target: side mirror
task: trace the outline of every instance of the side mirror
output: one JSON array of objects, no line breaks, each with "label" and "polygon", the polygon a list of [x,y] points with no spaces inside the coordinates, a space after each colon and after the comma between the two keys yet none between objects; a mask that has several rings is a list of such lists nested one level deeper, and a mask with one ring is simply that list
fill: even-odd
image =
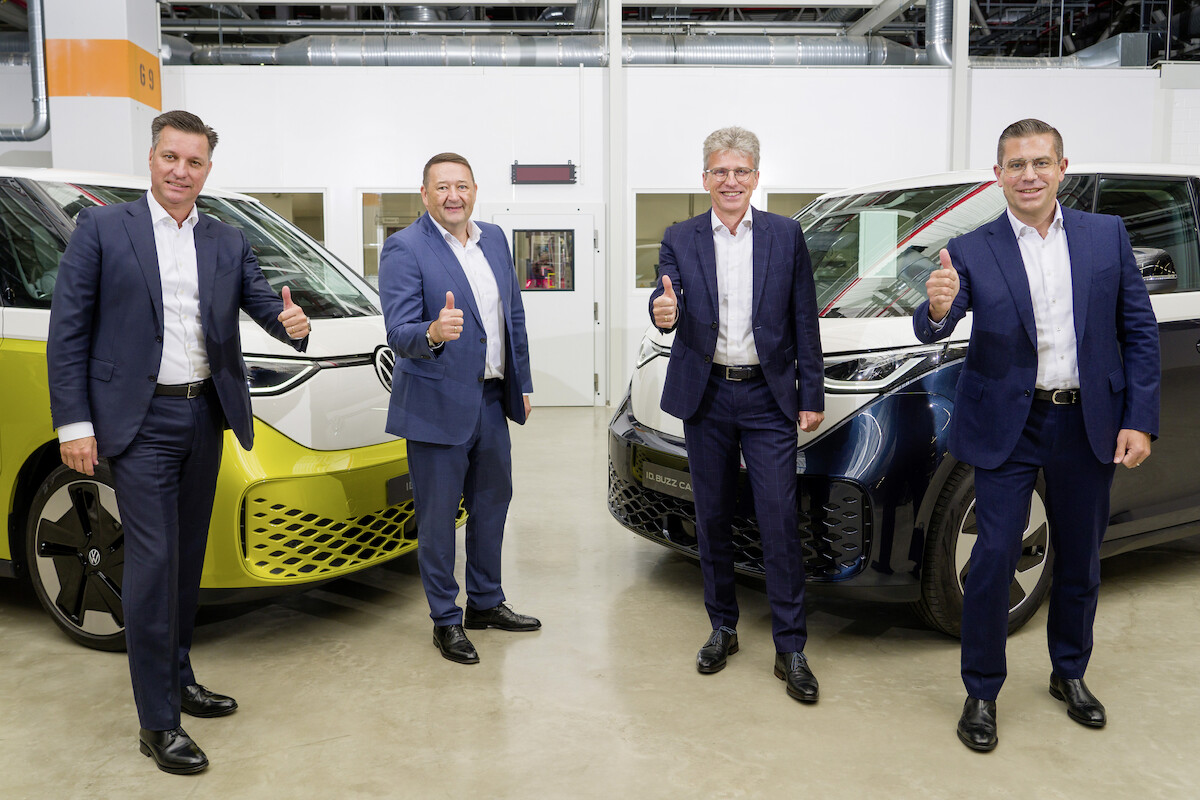
[{"label": "side mirror", "polygon": [[1133,247],[1135,261],[1146,285],[1148,292],[1152,294],[1174,292],[1177,288],[1177,272],[1171,256],[1166,250],[1147,247]]}]

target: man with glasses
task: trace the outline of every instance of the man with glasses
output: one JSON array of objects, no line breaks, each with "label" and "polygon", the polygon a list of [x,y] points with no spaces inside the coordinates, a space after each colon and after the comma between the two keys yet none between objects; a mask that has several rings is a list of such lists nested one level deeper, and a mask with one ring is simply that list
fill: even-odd
[{"label": "man with glasses", "polygon": [[715,131],[705,140],[703,182],[712,199],[712,210],[666,229],[660,252],[660,282],[650,300],[650,314],[658,329],[676,332],[661,403],[664,411],[683,420],[695,503],[705,602],[713,630],[696,657],[700,674],[719,672],[738,648],[732,520],[737,507],[740,458],[744,461],[760,534],[775,649],[775,675],[785,681],[787,695],[807,704],[818,701],[818,683],[806,660],[805,578],[797,515],[796,428],[814,432],[823,421],[824,400],[822,358],[813,274],[803,232],[796,220],[750,208],[751,196],[758,183],[759,143],[754,133],[734,126]]},{"label": "man with glasses", "polygon": [[1031,497],[1040,472],[1043,476],[1053,562],[1047,630],[1051,664],[1049,694],[1065,703],[1069,718],[1096,729],[1106,724],[1106,711],[1082,680],[1090,657],[1100,577],[1099,546],[1108,524],[1110,488],[1116,464],[1135,469],[1148,457],[1158,425],[1159,351],[1156,319],[1121,219],[1062,208],[1055,197],[1067,166],[1060,133],[1043,121],[1028,119],[1010,125],[1000,136],[995,174],[1009,205],[1005,215],[949,243],[927,283],[928,300],[915,311],[914,330],[927,343],[947,337],[969,309],[973,311],[971,339],[957,391],[949,438],[950,454],[974,468],[977,533],[965,583],[962,622],[962,676],[968,695],[957,729],[959,738],[971,749],[990,752],[996,745],[996,699],[1006,676],[1005,658],[1010,586],[1019,560]]}]

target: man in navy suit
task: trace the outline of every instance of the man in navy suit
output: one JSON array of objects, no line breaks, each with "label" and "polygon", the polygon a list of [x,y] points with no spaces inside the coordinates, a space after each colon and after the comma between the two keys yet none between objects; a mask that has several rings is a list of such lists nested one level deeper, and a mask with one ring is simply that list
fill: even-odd
[{"label": "man in navy suit", "polygon": [[[506,418],[522,425],[529,416],[532,385],[522,299],[506,238],[499,226],[470,220],[477,190],[470,165],[460,154],[444,153],[432,157],[424,168],[421,196],[428,213],[386,241],[380,257],[380,288],[388,341],[397,358],[386,431],[406,439],[418,530],[418,562],[433,621],[433,641],[445,659],[471,665],[480,660],[463,628],[532,631],[540,628],[540,620],[516,613],[506,604],[501,582],[501,544],[512,491],[510,438]],[[455,577],[455,524],[461,497],[466,506],[466,612],[457,605],[459,587]]]},{"label": "man in navy suit", "polygon": [[1028,118],[1007,127],[1000,137],[994,172],[1009,205],[1005,215],[949,243],[927,283],[928,300],[915,310],[914,327],[918,338],[929,343],[948,336],[969,309],[973,311],[968,352],[957,390],[949,440],[951,455],[975,467],[977,535],[965,584],[962,626],[962,676],[968,695],[957,729],[959,738],[973,750],[988,751],[996,747],[996,699],[1006,676],[1005,656],[1010,586],[1018,560],[1031,497],[1039,471],[1044,475],[1047,513],[1054,556],[1047,631],[1051,662],[1050,695],[1065,702],[1069,717],[1086,726],[1103,727],[1106,711],[1084,682],[1100,585],[1099,548],[1108,524],[1110,488],[1116,464],[1135,469],[1148,456],[1158,427],[1159,349],[1156,319],[1121,219],[1062,208],[1055,197],[1067,166],[1060,133],[1045,122]]},{"label": "man in navy suit", "polygon": [[310,325],[285,286],[282,299],[269,287],[242,232],[196,211],[196,200],[210,171],[217,134],[191,113],[173,110],[157,117],[151,126],[150,191],[138,201],[83,210],[59,267],[47,347],[51,408],[64,465],[91,476],[103,456],[112,471],[124,536],[124,563],[121,596],[130,669],[140,724],[139,747],[164,771],[180,774],[202,771],[209,761],[180,726],[180,711],[199,717],[222,716],[238,708],[233,698],[213,693],[197,683],[189,658],[203,560],[225,427],[232,428],[244,448],[252,447],[253,423],[239,334],[239,311],[245,311],[271,334],[304,351]]},{"label": "man in navy suit", "polygon": [[650,299],[653,323],[662,331],[676,331],[661,402],[662,409],[683,420],[694,496],[705,602],[713,631],[697,655],[697,670],[707,675],[725,668],[728,656],[738,651],[732,520],[737,502],[740,454],[744,460],[761,537],[776,656],[774,674],[785,681],[787,694],[801,702],[816,703],[820,687],[806,659],[805,579],[797,511],[797,424],[806,432],[816,431],[824,419],[823,367],[812,268],[803,232],[795,220],[750,208],[751,195],[758,183],[759,141],[752,132],[734,126],[715,131],[704,141],[702,179],[712,198],[712,211],[667,228],[660,251],[660,282]]}]

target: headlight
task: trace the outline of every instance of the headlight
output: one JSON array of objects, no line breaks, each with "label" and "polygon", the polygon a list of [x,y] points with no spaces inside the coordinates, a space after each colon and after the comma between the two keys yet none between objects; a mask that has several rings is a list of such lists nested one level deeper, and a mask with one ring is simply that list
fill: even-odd
[{"label": "headlight", "polygon": [[245,359],[248,372],[249,391],[253,395],[275,395],[280,394],[300,384],[319,371],[320,366],[317,362],[301,359],[281,359],[257,357]]},{"label": "headlight", "polygon": [[946,362],[965,356],[966,345],[939,345],[897,351],[844,355],[825,359],[825,389],[832,393],[879,393],[905,380],[909,380]]},{"label": "headlight", "polygon": [[640,344],[634,368],[639,369],[657,357],[662,356],[669,356],[671,351],[670,347],[661,345],[651,340],[650,336],[644,336]]}]

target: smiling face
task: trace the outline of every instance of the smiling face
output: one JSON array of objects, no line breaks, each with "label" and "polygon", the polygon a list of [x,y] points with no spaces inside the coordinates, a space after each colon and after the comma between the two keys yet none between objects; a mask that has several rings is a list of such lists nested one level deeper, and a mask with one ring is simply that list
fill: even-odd
[{"label": "smiling face", "polygon": [[464,238],[474,205],[477,188],[469,168],[463,164],[451,162],[433,164],[428,171],[427,182],[421,188],[422,201],[430,216],[450,233],[460,239]]},{"label": "smiling face", "polygon": [[[1040,230],[1054,219],[1056,196],[1067,166],[1067,160],[1059,158],[1053,138],[1049,133],[1025,137],[1009,139],[1004,143],[1004,154],[1000,165],[994,166],[994,173],[1001,186],[1009,207],[1017,219]],[[1027,166],[1021,174],[1013,176],[1006,173],[1003,166],[1015,161],[1025,161]],[[1038,174],[1031,165],[1040,158],[1054,162],[1054,167],[1046,174]]]},{"label": "smiling face", "polygon": [[182,222],[191,211],[211,170],[209,142],[205,135],[184,132],[168,126],[162,129],[157,145],[150,150],[149,163],[151,182],[151,192],[156,201],[177,221]]},{"label": "smiling face", "polygon": [[[749,208],[752,194],[758,183],[758,174],[751,156],[737,151],[727,150],[714,153],[710,156],[706,165],[707,170],[725,169],[729,172],[722,181],[708,172],[702,173],[704,185],[711,195],[713,207],[719,219],[727,225],[734,226],[740,222]],[[738,168],[752,171],[744,182],[738,180],[734,172]]]}]

